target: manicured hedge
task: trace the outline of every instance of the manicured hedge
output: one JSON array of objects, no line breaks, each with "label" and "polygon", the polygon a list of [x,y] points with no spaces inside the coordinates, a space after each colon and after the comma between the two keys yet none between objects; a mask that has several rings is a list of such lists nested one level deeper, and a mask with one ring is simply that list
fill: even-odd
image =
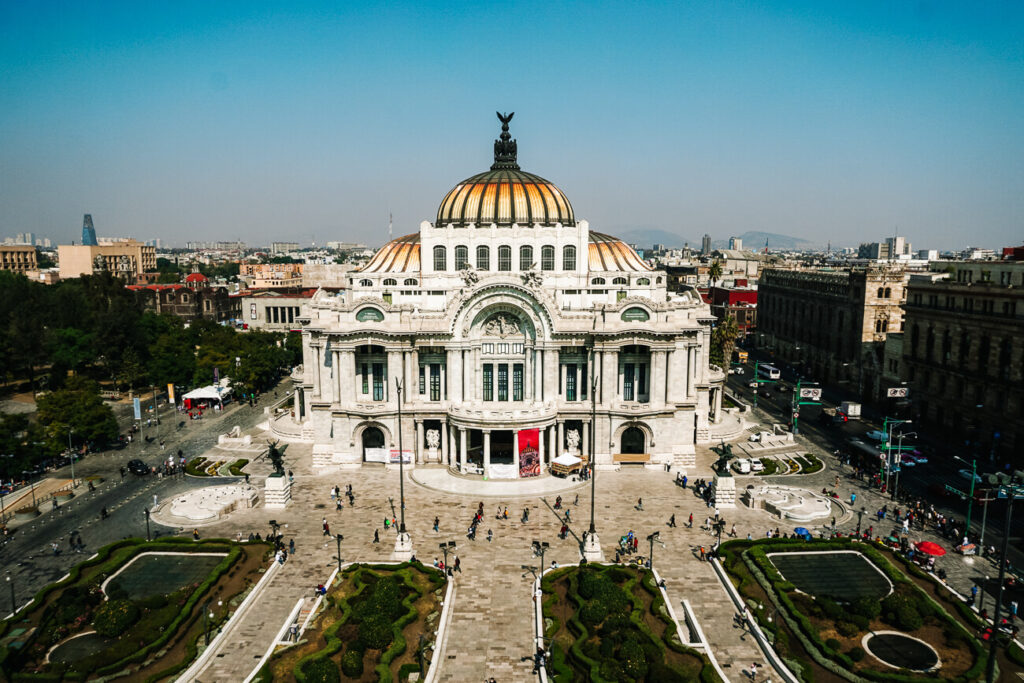
[{"label": "manicured hedge", "polygon": [[[781,615],[817,663],[844,678],[853,681],[852,664],[860,654],[837,652],[821,640],[816,629],[809,620],[795,605],[789,595],[794,588],[791,583],[785,581],[766,555],[766,550],[781,552],[791,549],[827,551],[832,550],[856,550],[873,562],[897,587],[904,586],[900,593],[909,589],[914,599],[901,605],[891,600],[890,607],[896,611],[895,620],[909,627],[917,623],[912,612],[917,612],[917,620],[923,615],[933,615],[943,622],[945,627],[964,638],[970,646],[975,657],[974,665],[954,681],[969,681],[977,679],[983,673],[987,654],[978,642],[944,609],[902,572],[892,565],[880,551],[868,543],[855,543],[847,539],[813,540],[809,542],[798,539],[760,539],[755,541],[737,540],[724,544],[721,552],[727,570],[732,571],[739,563],[744,565],[774,601]],[[869,680],[901,682],[921,680],[921,676],[862,669],[856,675]],[[907,571],[923,576],[928,576],[910,564]],[[884,600],[881,606],[884,614],[887,605]],[[856,617],[851,613],[849,621]]]}]

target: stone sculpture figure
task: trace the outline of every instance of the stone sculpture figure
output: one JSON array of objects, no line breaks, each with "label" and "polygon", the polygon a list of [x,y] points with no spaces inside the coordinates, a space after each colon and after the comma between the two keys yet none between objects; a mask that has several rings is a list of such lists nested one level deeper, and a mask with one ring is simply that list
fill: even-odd
[{"label": "stone sculpture figure", "polygon": [[732,446],[722,441],[718,447],[712,447],[711,450],[720,456],[713,466],[714,470],[721,476],[732,476],[729,467],[728,462],[735,457],[732,452]]},{"label": "stone sculpture figure", "polygon": [[283,454],[277,448],[279,441],[269,442],[268,457],[270,460],[274,469],[274,476],[284,476],[285,471],[284,466]]},{"label": "stone sculpture figure", "polygon": [[511,316],[503,314],[498,314],[489,319],[485,325],[484,329],[484,333],[489,336],[498,336],[502,338],[519,333],[521,330],[519,321]]},{"label": "stone sculpture figure", "polygon": [[479,276],[475,270],[469,267],[461,269],[460,273],[466,287],[471,288],[475,286],[479,281]]},{"label": "stone sculpture figure", "polygon": [[568,450],[569,454],[575,455],[579,452],[580,438],[580,434],[578,430],[573,429],[568,431],[566,438]]},{"label": "stone sculpture figure", "polygon": [[429,429],[426,433],[426,437],[427,445],[429,449],[435,450],[439,447],[440,441],[440,434],[438,430],[434,429]]}]

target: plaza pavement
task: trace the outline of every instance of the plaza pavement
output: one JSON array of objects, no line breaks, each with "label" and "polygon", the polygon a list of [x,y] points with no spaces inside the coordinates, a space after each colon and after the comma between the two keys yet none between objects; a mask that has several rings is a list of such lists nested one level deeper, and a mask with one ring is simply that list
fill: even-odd
[{"label": "plaza pavement", "polygon": [[[539,558],[532,555],[531,543],[534,539],[551,543],[544,562],[570,563],[579,561],[579,540],[589,525],[590,483],[561,495],[572,516],[571,535],[563,541],[556,537],[562,521],[551,507],[555,493],[509,496],[437,491],[438,471],[421,470],[420,476],[431,488],[416,483],[410,472],[405,473],[406,521],[417,558],[427,564],[440,557],[438,542],[455,540],[463,572],[455,575],[454,606],[447,639],[441,652],[435,653],[440,662],[439,681],[478,681],[493,677],[500,683],[532,680],[533,608],[530,592],[532,576],[522,565],[539,566]],[[321,523],[326,516],[332,534],[343,533],[342,561],[380,561],[390,559],[396,533],[382,529],[384,516],[398,515],[399,473],[377,465],[319,476],[312,473],[309,444],[289,444],[285,453],[286,467],[294,472],[293,503],[285,510],[252,509],[235,512],[203,530],[203,536],[247,537],[250,532],[267,533],[270,519],[278,520],[286,542],[294,537],[297,550],[259,598],[257,606],[230,624],[231,637],[195,680],[207,683],[243,680],[259,660],[300,598],[311,600],[314,586],[326,580],[337,563],[335,539],[322,536]],[[640,555],[648,555],[646,536],[657,529],[663,544],[655,545],[654,558],[675,607],[688,598],[721,666],[731,681],[750,680],[745,671],[756,661],[763,672],[771,671],[752,637],[734,625],[735,610],[708,562],[699,561],[697,547],[714,545],[715,539],[701,527],[710,510],[690,491],[674,485],[675,472],[628,467],[616,472],[597,471],[596,525],[606,559],[613,559],[618,538],[631,530],[641,538]],[[767,480],[817,490],[831,486],[839,469],[834,459],[800,437],[797,450],[817,453],[827,465],[820,473],[793,477],[737,477],[737,488]],[[740,505],[735,509],[721,511],[729,529],[735,522],[738,537],[762,537],[772,528],[791,533],[793,525]],[[940,561],[950,575],[949,581],[963,593],[986,560],[948,556]],[[852,490],[871,513],[883,504],[883,497],[842,475],[838,492],[847,501]],[[347,484],[353,485],[357,504],[337,512],[328,492],[335,484],[344,489]],[[711,475],[710,465],[717,457],[707,449],[698,448],[697,467],[687,472],[691,480]],[[479,502],[484,502],[484,518],[474,542],[466,539],[467,528]],[[258,487],[270,468],[264,458],[248,467]],[[850,532],[857,526],[856,513],[836,513],[839,529]],[[936,540],[931,533],[912,532],[913,540]],[[499,506],[508,508],[509,520],[494,519]],[[816,533],[831,522],[830,518],[808,526]],[[530,509],[529,523],[519,522],[524,506]],[[431,530],[435,514],[440,520],[440,532]],[[694,513],[694,528],[685,527],[689,513]],[[375,528],[380,534],[380,544],[372,543]],[[488,528],[494,532],[494,541],[486,541]],[[637,498],[643,496],[643,510],[636,508]],[[675,513],[677,527],[666,524]]]}]

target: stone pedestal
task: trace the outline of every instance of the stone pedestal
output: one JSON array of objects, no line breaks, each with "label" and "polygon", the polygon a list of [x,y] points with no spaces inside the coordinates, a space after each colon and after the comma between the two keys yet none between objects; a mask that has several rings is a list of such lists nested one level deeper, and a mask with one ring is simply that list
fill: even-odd
[{"label": "stone pedestal", "polygon": [[396,542],[394,550],[391,559],[400,562],[405,562],[411,560],[413,553],[413,549],[409,532],[399,533]]},{"label": "stone pedestal", "polygon": [[428,447],[426,450],[426,462],[433,463],[440,462],[440,452],[438,448],[434,447]]},{"label": "stone pedestal", "polygon": [[714,480],[714,506],[720,509],[736,508],[736,483],[734,477],[726,475],[720,475],[716,474]]},{"label": "stone pedestal", "polygon": [[604,562],[604,556],[600,545],[600,541],[597,533],[588,534],[583,549],[583,557],[589,562]]},{"label": "stone pedestal", "polygon": [[267,477],[265,483],[264,504],[266,508],[273,509],[284,509],[291,501],[291,483],[286,476],[272,476]]}]

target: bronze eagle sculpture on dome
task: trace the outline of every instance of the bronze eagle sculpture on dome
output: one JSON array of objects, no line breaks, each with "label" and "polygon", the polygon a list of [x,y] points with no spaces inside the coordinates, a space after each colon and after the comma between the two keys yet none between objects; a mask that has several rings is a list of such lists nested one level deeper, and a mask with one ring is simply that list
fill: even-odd
[{"label": "bronze eagle sculpture on dome", "polygon": [[517,156],[517,148],[516,141],[511,139],[509,132],[509,123],[514,116],[514,112],[503,114],[500,112],[496,112],[497,117],[502,123],[502,130],[499,140],[495,140],[494,145],[494,155],[495,161],[491,168],[493,171],[501,168],[519,170],[519,167],[516,160]]}]

